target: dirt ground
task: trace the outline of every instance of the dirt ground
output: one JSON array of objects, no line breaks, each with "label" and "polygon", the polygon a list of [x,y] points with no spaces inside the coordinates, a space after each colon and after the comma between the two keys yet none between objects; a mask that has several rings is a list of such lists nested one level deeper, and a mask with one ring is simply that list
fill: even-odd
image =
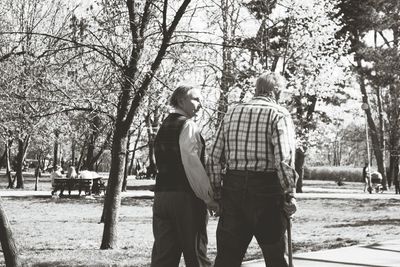
[{"label": "dirt ground", "polygon": [[[153,238],[152,231],[152,199],[145,199],[123,198],[118,227],[118,249],[108,250],[99,250],[103,228],[103,224],[99,224],[103,202],[103,197],[90,198],[75,197],[65,198],[54,198],[48,197],[3,197],[1,201],[11,223],[20,254],[26,266],[149,266]],[[292,235],[293,239],[294,253],[327,249],[360,244],[371,244],[377,242],[400,238],[400,199],[373,199],[367,200],[351,199],[308,198],[306,193],[298,199],[299,209],[294,218]],[[209,254],[211,259],[215,258],[216,249],[215,234],[218,218],[210,218],[208,229],[209,237]],[[338,189],[337,185],[333,182],[305,181],[305,187],[315,190],[322,189]],[[246,260],[255,259],[261,257],[261,253],[254,239],[246,253]],[[363,184],[357,183],[347,183],[339,189],[348,190],[353,193],[358,190],[362,193]],[[4,190],[4,181],[0,181],[0,187]],[[4,265],[4,261],[1,257],[0,266]],[[48,186],[42,184],[42,188]]]}]

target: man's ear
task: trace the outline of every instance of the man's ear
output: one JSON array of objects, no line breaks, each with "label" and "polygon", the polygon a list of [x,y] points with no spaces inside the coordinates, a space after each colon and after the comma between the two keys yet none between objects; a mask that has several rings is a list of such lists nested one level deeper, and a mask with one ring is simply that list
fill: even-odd
[{"label": "man's ear", "polygon": [[279,101],[280,97],[280,93],[282,93],[278,90],[274,90],[274,94],[276,102],[277,101]]},{"label": "man's ear", "polygon": [[182,108],[184,102],[187,96],[185,96],[183,97],[178,99],[177,102],[179,108]]}]

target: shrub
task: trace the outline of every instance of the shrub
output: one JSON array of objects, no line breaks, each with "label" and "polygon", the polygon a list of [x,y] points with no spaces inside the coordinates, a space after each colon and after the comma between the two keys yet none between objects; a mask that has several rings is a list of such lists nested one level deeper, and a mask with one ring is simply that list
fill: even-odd
[{"label": "shrub", "polygon": [[319,167],[305,167],[304,172],[304,179],[309,180],[319,180],[338,181],[339,179],[350,182],[363,182],[362,175],[362,168],[357,168],[345,166],[323,166]]}]

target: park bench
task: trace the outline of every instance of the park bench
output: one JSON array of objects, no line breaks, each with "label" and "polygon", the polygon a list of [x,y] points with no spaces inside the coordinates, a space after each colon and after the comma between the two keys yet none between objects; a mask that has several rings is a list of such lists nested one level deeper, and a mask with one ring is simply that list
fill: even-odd
[{"label": "park bench", "polygon": [[69,195],[71,195],[71,191],[75,190],[79,190],[79,196],[83,191],[87,195],[96,194],[94,195],[99,195],[106,192],[106,187],[104,182],[99,178],[93,178],[95,179],[89,178],[73,179],[61,178],[54,179],[53,190],[51,193],[53,196],[58,191],[60,191],[60,196],[64,196],[64,191],[67,190]]},{"label": "park bench", "polygon": [[55,177],[52,183],[53,187],[52,196],[58,191],[60,191],[60,196],[62,196],[65,190],[68,190],[70,196],[72,190],[78,190],[80,196],[83,191],[87,195],[95,194],[96,195],[100,195],[103,191],[104,195],[106,192],[106,188],[105,183],[102,178],[98,173],[93,171],[84,170],[79,173],[79,178],[66,178],[59,174],[59,177]]},{"label": "park bench", "polygon": [[96,195],[100,195],[103,191],[104,195],[106,193],[106,189],[105,182],[101,180],[103,179],[100,177],[96,178],[93,178],[93,183],[92,187],[91,192]]},{"label": "park bench", "polygon": [[71,195],[71,191],[74,190],[78,190],[80,196],[83,191],[86,195],[91,195],[92,191],[92,187],[93,179],[84,179],[86,178],[79,179],[57,178],[54,179],[53,188],[52,195],[53,195],[58,191],[60,191],[60,196],[62,196],[63,195],[65,190],[67,190],[69,195]]}]

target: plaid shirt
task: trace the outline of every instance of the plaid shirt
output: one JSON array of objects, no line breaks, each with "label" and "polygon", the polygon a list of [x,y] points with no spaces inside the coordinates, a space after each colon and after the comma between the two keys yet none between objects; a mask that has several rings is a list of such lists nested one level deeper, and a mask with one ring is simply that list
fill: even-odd
[{"label": "plaid shirt", "polygon": [[216,194],[215,197],[220,198],[219,192],[222,185],[222,177],[225,169],[234,170],[265,171],[276,171],[280,180],[281,185],[285,193],[292,193],[297,177],[294,166],[295,154],[295,135],[293,122],[289,113],[286,109],[278,105],[270,98],[258,96],[247,103],[236,105],[226,116],[218,131],[214,144],[212,147],[208,165],[208,171]]}]

